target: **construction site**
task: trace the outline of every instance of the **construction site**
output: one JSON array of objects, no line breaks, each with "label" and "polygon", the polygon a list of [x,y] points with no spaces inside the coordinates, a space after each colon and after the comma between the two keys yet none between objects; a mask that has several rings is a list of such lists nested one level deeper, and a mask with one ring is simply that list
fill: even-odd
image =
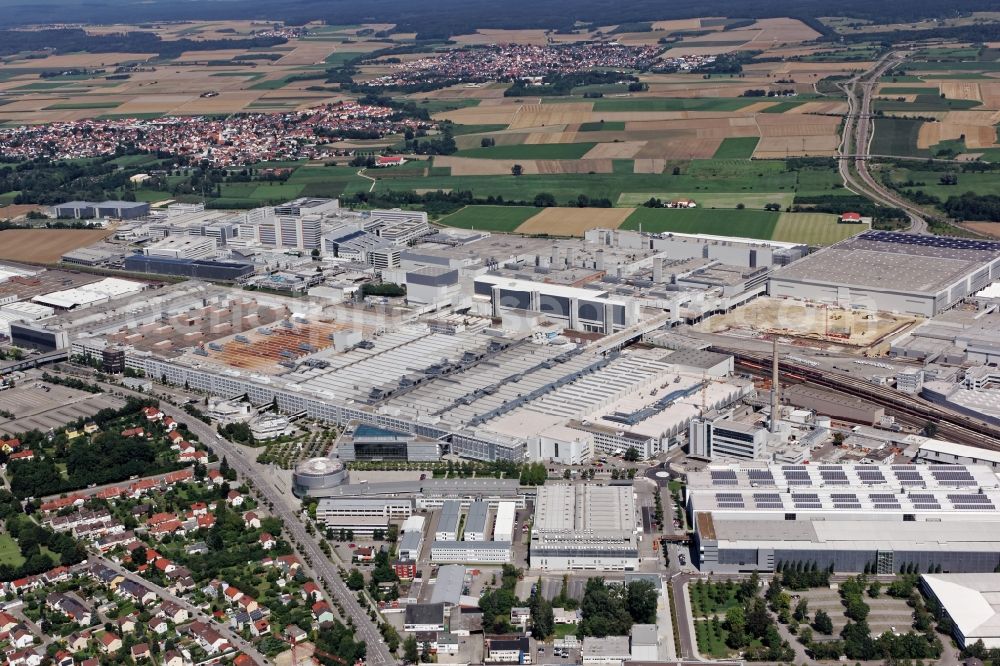
[{"label": "construction site", "polygon": [[865,310],[854,310],[808,302],[761,297],[731,312],[714,316],[695,326],[696,330],[744,338],[749,337],[771,338],[777,336],[782,343],[813,347],[818,343],[832,346],[831,350],[843,350],[847,348],[873,353],[884,347],[888,350],[888,340],[922,321],[920,317]]}]

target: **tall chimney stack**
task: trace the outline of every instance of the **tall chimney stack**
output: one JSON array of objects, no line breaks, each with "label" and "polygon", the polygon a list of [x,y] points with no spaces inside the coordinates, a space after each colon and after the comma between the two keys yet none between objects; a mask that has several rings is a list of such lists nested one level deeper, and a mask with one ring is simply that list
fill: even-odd
[{"label": "tall chimney stack", "polygon": [[773,338],[772,357],[772,381],[771,402],[770,433],[777,433],[777,422],[779,406],[779,374],[778,355],[777,338]]}]

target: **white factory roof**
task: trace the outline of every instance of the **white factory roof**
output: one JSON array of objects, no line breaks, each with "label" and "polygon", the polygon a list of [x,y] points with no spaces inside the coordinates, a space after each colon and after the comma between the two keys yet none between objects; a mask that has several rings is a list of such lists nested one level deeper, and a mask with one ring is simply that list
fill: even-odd
[{"label": "white factory roof", "polygon": [[533,527],[533,538],[554,534],[564,537],[595,538],[628,536],[634,534],[636,529],[636,504],[631,486],[602,486],[571,484],[551,484],[538,487]]},{"label": "white factory roof", "polygon": [[34,275],[42,271],[16,267],[4,264],[5,265],[0,265],[0,282],[5,282],[13,277],[22,276],[22,277]]},{"label": "white factory roof", "polygon": [[538,291],[553,296],[568,298],[575,298],[588,301],[601,300],[625,305],[626,301],[609,295],[606,291],[580,288],[563,285],[533,281],[497,275],[486,274],[476,277],[477,281],[493,284],[502,288],[524,292]]},{"label": "white factory roof", "polygon": [[132,293],[137,293],[146,286],[142,283],[116,278],[106,278],[97,282],[80,287],[37,296],[32,299],[35,303],[66,309],[83,306],[108,300]]},{"label": "white factory roof", "polygon": [[995,464],[1000,462],[1000,451],[995,451],[936,439],[926,438],[918,445],[921,452],[927,451],[964,458],[979,460]]},{"label": "white factory roof", "polygon": [[987,648],[1000,647],[1000,574],[980,573],[971,574],[925,574],[922,579],[947,612],[964,638],[965,645],[969,645],[981,639]]}]

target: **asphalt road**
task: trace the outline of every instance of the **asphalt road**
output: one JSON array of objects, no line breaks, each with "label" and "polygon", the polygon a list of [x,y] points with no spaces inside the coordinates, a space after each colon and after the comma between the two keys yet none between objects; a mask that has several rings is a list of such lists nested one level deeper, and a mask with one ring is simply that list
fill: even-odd
[{"label": "asphalt road", "polygon": [[[238,475],[251,483],[258,494],[270,502],[270,513],[282,521],[289,540],[302,548],[309,561],[302,563],[325,590],[339,602],[348,618],[352,620],[355,630],[355,638],[366,643],[366,663],[377,666],[397,663],[396,659],[388,649],[377,626],[358,602],[354,593],[349,590],[339,575],[337,568],[322,551],[316,538],[308,534],[296,511],[290,505],[285,494],[277,489],[270,478],[261,471],[254,462],[249,461],[240,446],[218,435],[217,431],[209,425],[193,417],[174,405],[161,401],[160,408],[163,413],[187,424],[188,428],[207,446],[211,447],[220,458],[225,456]],[[116,385],[104,384],[105,390],[143,398],[149,397]]]},{"label": "asphalt road", "polygon": [[[848,108],[840,148],[841,157],[852,155],[853,159],[839,159],[839,169],[846,186],[852,190],[866,196],[883,205],[903,209],[908,216],[910,224],[908,232],[918,234],[929,234],[928,225],[920,210],[873,178],[868,169],[868,160],[870,156],[870,145],[874,127],[872,111],[872,97],[882,75],[899,64],[905,57],[905,53],[893,51],[887,54],[870,69],[853,77],[839,86],[847,94]],[[857,174],[857,178],[851,172],[852,163]]]}]

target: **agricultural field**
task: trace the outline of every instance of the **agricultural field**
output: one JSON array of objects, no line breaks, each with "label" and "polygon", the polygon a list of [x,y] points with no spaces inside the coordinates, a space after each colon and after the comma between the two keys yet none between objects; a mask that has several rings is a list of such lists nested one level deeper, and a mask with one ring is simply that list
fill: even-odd
[{"label": "agricultural field", "polygon": [[771,239],[778,221],[779,214],[760,210],[721,210],[699,209],[684,210],[668,209],[638,208],[620,227],[624,229],[654,232],[702,233],[714,235],[744,237],[766,240]]},{"label": "agricultural field", "polygon": [[47,264],[57,263],[64,253],[96,243],[113,233],[113,229],[106,230],[56,229],[8,229],[0,231],[0,259]]},{"label": "agricultural field", "polygon": [[544,234],[558,236],[581,236],[588,230],[594,228],[608,228],[615,229],[622,225],[632,213],[631,209],[599,208],[563,208],[552,207],[545,208],[515,229],[516,232],[526,234]]},{"label": "agricultural field", "polygon": [[509,206],[467,206],[452,214],[439,219],[440,224],[447,226],[495,232],[513,232],[527,220],[538,214],[538,209],[531,207]]}]

